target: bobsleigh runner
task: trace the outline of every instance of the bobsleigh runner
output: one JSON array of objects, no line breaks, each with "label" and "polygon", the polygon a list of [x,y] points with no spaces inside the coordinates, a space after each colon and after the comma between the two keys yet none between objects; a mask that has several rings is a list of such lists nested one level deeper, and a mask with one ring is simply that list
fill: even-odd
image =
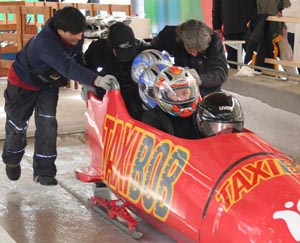
[{"label": "bobsleigh runner", "polygon": [[136,238],[143,236],[138,231],[138,224],[134,217],[133,213],[176,240],[181,243],[196,242],[216,243],[273,242],[285,243],[300,242],[300,164],[265,142],[254,133],[246,129],[240,133],[225,134],[196,140],[177,138],[131,118],[126,109],[117,84],[111,92],[108,92],[101,101],[94,94],[89,93],[86,115],[86,132],[91,162],[88,167],[75,169],[75,176],[83,182],[103,183],[116,195],[117,201],[94,196],[90,200],[92,208],[99,208],[107,213],[108,218],[125,223],[128,231]]}]

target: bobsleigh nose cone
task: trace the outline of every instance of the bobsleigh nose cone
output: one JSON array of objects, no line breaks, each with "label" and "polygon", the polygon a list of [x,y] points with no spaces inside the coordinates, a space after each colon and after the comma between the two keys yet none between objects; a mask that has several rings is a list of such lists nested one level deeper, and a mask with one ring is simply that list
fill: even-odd
[{"label": "bobsleigh nose cone", "polygon": [[220,184],[219,191],[215,192],[211,200],[209,207],[203,220],[203,227],[201,230],[200,242],[226,242],[230,243],[235,242],[243,243],[254,242],[273,242],[279,243],[288,242],[300,242],[300,192],[299,188],[300,182],[300,174],[282,174],[278,175],[274,174],[269,174],[265,172],[255,179],[248,180],[242,180],[242,176],[238,180],[234,182],[234,177],[228,178]]}]

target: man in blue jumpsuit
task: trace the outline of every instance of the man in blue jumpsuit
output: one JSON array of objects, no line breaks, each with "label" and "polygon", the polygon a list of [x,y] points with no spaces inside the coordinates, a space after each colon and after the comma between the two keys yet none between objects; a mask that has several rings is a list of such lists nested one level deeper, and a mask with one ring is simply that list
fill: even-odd
[{"label": "man in blue jumpsuit", "polygon": [[[36,126],[35,139],[35,145],[33,159],[33,171],[34,181],[38,182],[43,185],[57,185],[57,181],[55,178],[57,172],[55,162],[57,155],[56,145],[57,133],[57,128],[56,111],[59,94],[59,86],[66,83],[55,83],[56,77],[66,77],[65,80],[70,79],[78,81],[83,84],[88,85],[93,85],[108,90],[115,77],[111,75],[107,75],[103,77],[81,65],[82,59],[83,33],[87,26],[85,18],[78,9],[71,7],[65,7],[55,13],[54,17],[50,18],[45,25],[40,33],[35,36],[22,50],[17,53],[16,58],[9,71],[7,87],[4,93],[5,101],[6,122],[5,127],[6,137],[3,149],[2,157],[3,161],[6,165],[6,174],[10,180],[18,180],[21,174],[21,170],[20,163],[25,151],[26,143],[26,133],[30,117],[35,111],[35,122]],[[37,77],[36,73],[46,76],[55,70],[54,81],[49,83]]]}]

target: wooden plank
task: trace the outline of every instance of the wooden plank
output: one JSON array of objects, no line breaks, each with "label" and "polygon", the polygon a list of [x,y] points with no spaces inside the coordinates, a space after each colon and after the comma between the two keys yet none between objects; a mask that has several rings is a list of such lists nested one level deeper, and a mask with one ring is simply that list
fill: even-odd
[{"label": "wooden plank", "polygon": [[75,7],[75,3],[65,2],[59,2],[59,9],[61,9],[65,7],[70,6]]},{"label": "wooden plank", "polygon": [[2,33],[4,34],[0,34],[0,40],[3,41],[9,41],[9,42],[13,41],[17,42],[16,34],[14,33]]},{"label": "wooden plank", "polygon": [[268,21],[279,22],[295,23],[300,23],[300,18],[298,17],[282,17],[272,16],[268,16],[267,19]]},{"label": "wooden plank", "polygon": [[0,59],[0,77],[7,77],[8,73],[9,70],[11,65],[13,62],[13,60],[10,60]]},{"label": "wooden plank", "polygon": [[59,9],[59,3],[57,2],[44,2],[46,7],[51,7],[52,9],[51,14],[51,18],[53,16],[55,12]]},{"label": "wooden plank", "polygon": [[4,47],[1,47],[2,51],[2,53],[15,53],[19,50],[18,49],[17,45],[8,45]]},{"label": "wooden plank", "polygon": [[25,1],[2,1],[4,2],[0,2],[0,5],[3,6],[7,5],[12,6],[12,5],[17,6],[22,6],[20,5],[24,6],[25,5]]},{"label": "wooden plank", "polygon": [[15,31],[17,27],[16,24],[1,24],[1,21],[0,24],[0,31]]},{"label": "wooden plank", "polygon": [[13,62],[13,60],[10,60],[0,59],[0,67],[3,68],[8,68],[8,70]]},{"label": "wooden plank", "polygon": [[22,6],[21,9],[21,14],[33,14],[37,15],[38,14],[45,15],[47,17],[51,15],[51,11],[50,9],[52,8],[48,7],[34,6],[35,7],[26,6]]},{"label": "wooden plank", "polygon": [[245,44],[245,41],[243,40],[223,40],[223,42],[222,40],[223,44]]},{"label": "wooden plank", "polygon": [[93,7],[91,3],[77,3],[76,2],[75,7],[80,10],[84,10],[92,12],[93,11]]},{"label": "wooden plank", "polygon": [[127,5],[115,4],[110,4],[110,11],[111,13],[116,12],[125,12],[127,16],[131,16],[131,5]]},{"label": "wooden plank", "polygon": [[98,14],[98,12],[102,11],[107,12],[108,16],[110,13],[111,15],[110,8],[109,4],[102,4],[96,3],[92,3],[92,11],[91,16],[97,16]]},{"label": "wooden plank", "polygon": [[300,62],[290,61],[282,60],[278,60],[270,58],[265,58],[264,61],[266,63],[272,64],[276,64],[285,66],[294,67],[300,67]]},{"label": "wooden plank", "polygon": [[45,6],[45,2],[34,2],[34,6],[40,7],[44,7]]},{"label": "wooden plank", "polygon": [[277,77],[286,78],[288,80],[290,79],[294,81],[300,81],[300,77],[298,76],[292,75],[288,75],[282,72],[283,73],[278,73],[266,70],[262,70],[262,74],[270,76]]},{"label": "wooden plank", "polygon": [[57,2],[45,2],[45,6],[50,7],[51,7],[56,10],[59,8],[59,3]]},{"label": "wooden plank", "polygon": [[25,6],[34,6],[34,3],[36,2],[25,2]]}]

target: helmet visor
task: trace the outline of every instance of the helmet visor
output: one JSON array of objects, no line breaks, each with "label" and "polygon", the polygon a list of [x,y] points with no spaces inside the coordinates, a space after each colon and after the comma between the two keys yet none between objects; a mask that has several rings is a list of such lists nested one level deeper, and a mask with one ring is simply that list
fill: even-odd
[{"label": "helmet visor", "polygon": [[197,87],[193,88],[193,86],[181,86],[183,87],[179,87],[171,89],[167,89],[161,92],[162,95],[161,104],[169,107],[167,112],[174,116],[187,117],[193,114],[196,109],[198,102],[198,96]]},{"label": "helmet visor", "polygon": [[242,132],[243,128],[243,122],[226,123],[218,122],[206,121],[202,121],[200,126],[202,126],[200,128],[202,132],[206,137],[224,134],[239,132]]}]

